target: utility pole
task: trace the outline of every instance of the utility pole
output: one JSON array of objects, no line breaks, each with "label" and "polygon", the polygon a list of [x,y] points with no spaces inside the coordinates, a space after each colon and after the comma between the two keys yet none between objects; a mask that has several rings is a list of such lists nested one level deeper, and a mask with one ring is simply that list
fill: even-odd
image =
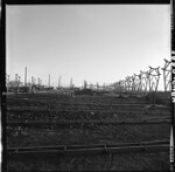
[{"label": "utility pole", "polygon": [[18,74],[15,74],[15,82],[18,82]]},{"label": "utility pole", "polygon": [[164,59],[165,63],[163,68],[161,68],[163,72],[163,76],[164,86],[164,91],[169,91],[170,89],[170,84],[171,80],[170,76],[171,72],[170,65],[171,67],[171,61]]},{"label": "utility pole", "polygon": [[15,74],[15,78],[16,86],[19,87],[20,81],[20,76],[17,74]]},{"label": "utility pole", "polygon": [[58,88],[62,87],[61,86],[61,82],[62,76],[59,76],[58,81]]},{"label": "utility pole", "polygon": [[70,82],[70,88],[73,88],[73,79],[71,77]]},{"label": "utility pole", "polygon": [[88,81],[84,80],[84,89],[87,89],[87,82]]},{"label": "utility pole", "polygon": [[98,82],[96,83],[97,91],[99,90],[99,83]]},{"label": "utility pole", "polygon": [[6,76],[7,78],[7,82],[6,80],[7,84],[10,82],[10,75],[7,74]]},{"label": "utility pole", "polygon": [[38,82],[38,86],[40,86],[40,78],[39,77],[37,78]]},{"label": "utility pole", "polygon": [[35,85],[35,79],[32,75],[31,79],[32,85]]},{"label": "utility pole", "polygon": [[20,87],[20,81],[21,77],[19,75],[18,78],[18,83]]},{"label": "utility pole", "polygon": [[50,87],[50,73],[49,75],[49,89]]},{"label": "utility pole", "polygon": [[24,81],[24,85],[27,86],[27,67],[25,67],[25,76],[23,77],[25,77]]}]

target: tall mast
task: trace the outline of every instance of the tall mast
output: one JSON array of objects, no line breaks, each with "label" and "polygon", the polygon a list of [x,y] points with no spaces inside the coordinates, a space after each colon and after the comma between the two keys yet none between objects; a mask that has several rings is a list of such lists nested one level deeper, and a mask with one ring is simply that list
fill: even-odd
[{"label": "tall mast", "polygon": [[25,67],[25,74],[24,85],[27,86],[27,67]]},{"label": "tall mast", "polygon": [[50,87],[50,73],[49,75],[49,89]]}]

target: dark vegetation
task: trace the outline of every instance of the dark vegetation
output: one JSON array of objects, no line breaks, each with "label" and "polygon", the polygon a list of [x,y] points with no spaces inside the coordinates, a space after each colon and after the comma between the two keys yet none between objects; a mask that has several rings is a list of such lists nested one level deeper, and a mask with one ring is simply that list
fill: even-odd
[{"label": "dark vegetation", "polygon": [[171,97],[170,93],[171,94],[170,92],[158,92],[154,93],[156,92],[150,92],[152,93],[148,93],[145,98],[146,98],[146,101],[151,103],[154,104],[154,103],[156,104],[160,104],[168,106],[170,106]]},{"label": "dark vegetation", "polygon": [[[170,119],[169,100],[170,93],[163,93],[159,92],[156,96],[156,101],[153,101],[153,97],[152,93],[145,96],[127,96],[129,95],[112,96],[86,95],[68,96],[53,94],[29,94],[9,95],[7,98],[7,121],[20,121],[24,122],[35,121],[51,121],[72,120],[87,120],[91,123],[87,126],[83,125],[79,126],[70,125],[67,127],[58,128],[51,125],[47,127],[43,128],[22,127],[20,131],[18,126],[16,127],[7,126],[7,147],[39,146],[43,145],[72,145],[109,144],[128,143],[159,140],[169,140],[169,129],[170,125],[167,123],[163,124],[137,125],[94,125],[92,120],[107,121],[127,121],[160,120]],[[8,169],[12,171],[34,171],[38,170],[43,171],[49,170],[51,171],[56,170],[60,171],[64,170],[68,171],[75,170],[120,170],[127,170],[131,171],[140,170],[169,170],[169,152],[146,152],[131,153],[109,154],[88,156],[59,156],[55,159],[43,159],[43,156],[39,159],[34,158],[29,160],[21,159],[8,159]]]}]

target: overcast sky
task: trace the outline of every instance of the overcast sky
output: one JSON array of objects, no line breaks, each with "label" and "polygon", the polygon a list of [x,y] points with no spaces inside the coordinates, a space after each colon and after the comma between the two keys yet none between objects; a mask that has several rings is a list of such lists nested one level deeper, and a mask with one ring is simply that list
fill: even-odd
[{"label": "overcast sky", "polygon": [[148,70],[148,65],[155,67],[159,66],[163,67],[164,62],[163,58],[170,59],[170,5],[44,5],[26,6],[22,5],[18,6],[8,5],[6,17],[7,23],[6,35],[7,63],[7,74],[10,74],[11,79],[14,79],[15,72],[20,74],[24,82],[24,67],[28,66],[28,81],[32,76],[41,77],[43,83],[48,83],[48,75],[50,72],[51,78],[51,84],[57,85],[58,81],[58,77],[62,75],[62,85],[68,85],[72,76],[73,83],[78,86],[82,85],[84,80],[94,83],[99,82],[100,84],[107,83],[111,83],[125,78],[125,77],[134,73],[139,74],[139,70]]}]

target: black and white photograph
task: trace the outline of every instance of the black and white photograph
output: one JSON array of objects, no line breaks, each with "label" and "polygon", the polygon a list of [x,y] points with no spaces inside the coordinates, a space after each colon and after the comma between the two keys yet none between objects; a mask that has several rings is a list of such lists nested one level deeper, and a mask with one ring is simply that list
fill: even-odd
[{"label": "black and white photograph", "polygon": [[5,6],[5,79],[6,91],[3,95],[7,98],[4,103],[5,109],[4,117],[5,121],[5,141],[6,153],[5,162],[7,172],[14,171],[116,171],[174,171],[174,111],[175,95],[174,91],[175,79],[174,51],[172,51],[173,17],[172,3],[154,4],[79,4],[7,4]]}]

